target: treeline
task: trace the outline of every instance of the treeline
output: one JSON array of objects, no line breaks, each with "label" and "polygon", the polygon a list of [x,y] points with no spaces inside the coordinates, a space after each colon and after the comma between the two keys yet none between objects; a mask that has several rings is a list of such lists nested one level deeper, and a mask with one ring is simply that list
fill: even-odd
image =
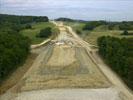
[{"label": "treeline", "polygon": [[0,33],[0,82],[9,74],[24,62],[27,57],[28,53],[29,55],[30,45],[30,40],[26,37],[25,37],[20,34],[18,34]]},{"label": "treeline", "polygon": [[24,24],[35,22],[48,22],[49,20],[47,16],[22,16],[14,15],[0,14],[0,19],[2,23],[2,21],[6,21],[9,20],[7,21],[17,23]]},{"label": "treeline", "polygon": [[133,21],[129,21],[115,22],[110,22],[102,20],[96,21],[89,21],[79,20],[67,18],[59,18],[57,19],[56,20],[56,21],[60,21],[75,22],[84,22],[85,24],[83,28],[83,30],[90,30],[90,31],[101,25],[107,25],[109,30],[115,30],[117,26],[119,30],[124,30],[122,31],[129,30],[133,30]]},{"label": "treeline", "polygon": [[119,30],[124,30],[122,31],[129,30],[133,30],[133,22],[131,21],[115,22],[111,22],[101,21],[91,21],[87,22],[83,28],[83,30],[92,30],[101,25],[107,25],[109,30],[115,30],[116,28],[117,26]]},{"label": "treeline", "polygon": [[0,14],[0,83],[4,79],[14,70],[24,62],[28,55],[30,50],[30,40],[26,37],[25,37],[18,32],[21,30],[27,28],[32,28],[31,24],[33,23],[40,22],[47,22],[48,20],[48,18],[47,17],[43,17],[27,16],[20,16],[8,15]]},{"label": "treeline", "polygon": [[86,22],[88,21],[74,19],[69,18],[65,18],[61,17],[61,18],[54,19],[57,21],[63,21],[66,22],[64,21],[69,22]]},{"label": "treeline", "polygon": [[74,19],[66,18],[59,18],[54,20],[59,21],[65,21],[74,22],[75,20]]},{"label": "treeline", "polygon": [[32,28],[31,25],[32,23],[41,22],[48,22],[49,21],[48,17],[43,17],[29,16],[22,16],[10,15],[0,14],[0,31],[6,33],[4,32],[9,33],[15,33],[13,32],[17,33],[21,30],[27,28]]},{"label": "treeline", "polygon": [[128,86],[132,89],[133,89],[133,38],[123,38],[121,39],[113,37],[107,36],[103,36],[98,39],[99,51],[99,52],[105,60],[111,67],[114,71],[120,75]]},{"label": "treeline", "polygon": [[119,29],[122,30],[133,30],[133,22],[121,22],[119,25]]},{"label": "treeline", "polygon": [[97,27],[101,25],[107,25],[107,22],[105,21],[90,21],[92,22],[87,22],[83,28],[83,30],[92,30]]}]

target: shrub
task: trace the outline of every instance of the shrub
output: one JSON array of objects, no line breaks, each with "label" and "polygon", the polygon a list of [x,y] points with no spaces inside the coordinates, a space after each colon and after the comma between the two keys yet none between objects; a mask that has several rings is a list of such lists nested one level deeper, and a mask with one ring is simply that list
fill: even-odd
[{"label": "shrub", "polygon": [[133,30],[133,24],[128,22],[123,22],[119,24],[119,29],[122,30]]},{"label": "shrub", "polygon": [[76,30],[76,33],[80,35],[81,34],[83,33],[79,30]]},{"label": "shrub", "polygon": [[32,29],[32,26],[29,24],[28,24],[24,27],[27,29]]},{"label": "shrub", "polygon": [[92,30],[97,27],[101,25],[105,25],[108,24],[104,21],[92,21],[87,23],[86,23],[84,27],[83,26],[83,30]]},{"label": "shrub", "polygon": [[123,35],[128,35],[129,34],[127,30],[124,30],[122,34]]},{"label": "shrub", "polygon": [[50,37],[52,33],[52,31],[51,27],[47,27],[47,28],[41,30],[39,34],[38,33],[37,37],[46,38]]}]

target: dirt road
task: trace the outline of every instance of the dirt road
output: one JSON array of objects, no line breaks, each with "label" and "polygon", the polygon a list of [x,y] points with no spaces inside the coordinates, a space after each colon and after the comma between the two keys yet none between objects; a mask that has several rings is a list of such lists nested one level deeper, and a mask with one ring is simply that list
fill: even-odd
[{"label": "dirt road", "polygon": [[57,37],[53,40],[52,40],[45,45],[41,46],[38,48],[31,51],[38,52],[39,55],[31,67],[19,82],[14,87],[9,90],[5,94],[1,96],[0,100],[133,100],[131,92],[127,89],[125,85],[121,82],[117,76],[112,73],[112,71],[105,66],[103,62],[98,59],[97,56],[91,47],[93,46],[84,41],[68,26],[64,26],[62,22],[52,22],[55,23],[59,28],[60,32]]}]

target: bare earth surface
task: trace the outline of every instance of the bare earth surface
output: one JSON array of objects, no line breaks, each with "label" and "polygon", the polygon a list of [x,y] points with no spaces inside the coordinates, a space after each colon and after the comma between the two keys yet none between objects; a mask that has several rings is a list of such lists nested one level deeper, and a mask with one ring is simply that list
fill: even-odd
[{"label": "bare earth surface", "polygon": [[[115,91],[115,90],[108,88],[110,89],[67,89],[63,90],[59,89],[55,89],[42,91],[43,90],[37,91],[32,91],[27,93],[25,92],[21,94],[17,97],[16,98],[15,100],[120,100],[118,97],[118,92]],[[31,98],[32,96],[32,99]]]},{"label": "bare earth surface", "polygon": [[132,95],[132,94],[128,89],[110,69],[107,69],[107,66],[102,62],[100,58],[97,58],[97,56],[91,47],[93,47],[93,46],[87,43],[77,36],[69,26],[64,26],[62,22],[57,23],[53,22],[54,23],[59,27],[60,31],[60,32],[57,37],[53,40],[52,40],[45,45],[44,44],[39,48],[33,49],[32,52],[40,54],[38,56],[31,67],[23,77],[15,86],[8,90],[5,94],[1,96],[0,100],[133,100]]}]

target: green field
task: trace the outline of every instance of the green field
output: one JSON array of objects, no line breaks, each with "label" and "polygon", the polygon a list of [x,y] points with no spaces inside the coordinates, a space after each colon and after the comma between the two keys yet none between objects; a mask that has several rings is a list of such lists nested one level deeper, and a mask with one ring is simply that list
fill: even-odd
[{"label": "green field", "polygon": [[[85,24],[86,23],[80,22],[64,22],[65,25],[67,25],[71,26],[74,30],[74,31],[78,30],[82,32],[83,33],[79,35],[86,41],[92,44],[97,45],[97,38],[101,37],[102,36],[112,36],[121,38],[124,37],[128,38],[133,37],[133,35],[126,35],[128,36],[120,35],[124,32],[120,30],[119,30],[118,26],[115,26],[115,30],[108,30],[108,25],[102,25],[97,27],[92,31],[86,31],[82,30],[82,29]],[[129,33],[133,33],[133,31],[128,31]]]},{"label": "green field", "polygon": [[39,22],[41,23],[36,23],[32,25],[32,29],[26,29],[19,32],[25,36],[29,37],[31,40],[32,44],[36,44],[40,43],[46,39],[47,38],[40,38],[36,37],[37,33],[38,35],[41,29],[45,29],[47,27],[51,27],[52,28],[52,32],[55,33],[53,34],[58,33],[58,30],[55,25],[49,22]]}]

